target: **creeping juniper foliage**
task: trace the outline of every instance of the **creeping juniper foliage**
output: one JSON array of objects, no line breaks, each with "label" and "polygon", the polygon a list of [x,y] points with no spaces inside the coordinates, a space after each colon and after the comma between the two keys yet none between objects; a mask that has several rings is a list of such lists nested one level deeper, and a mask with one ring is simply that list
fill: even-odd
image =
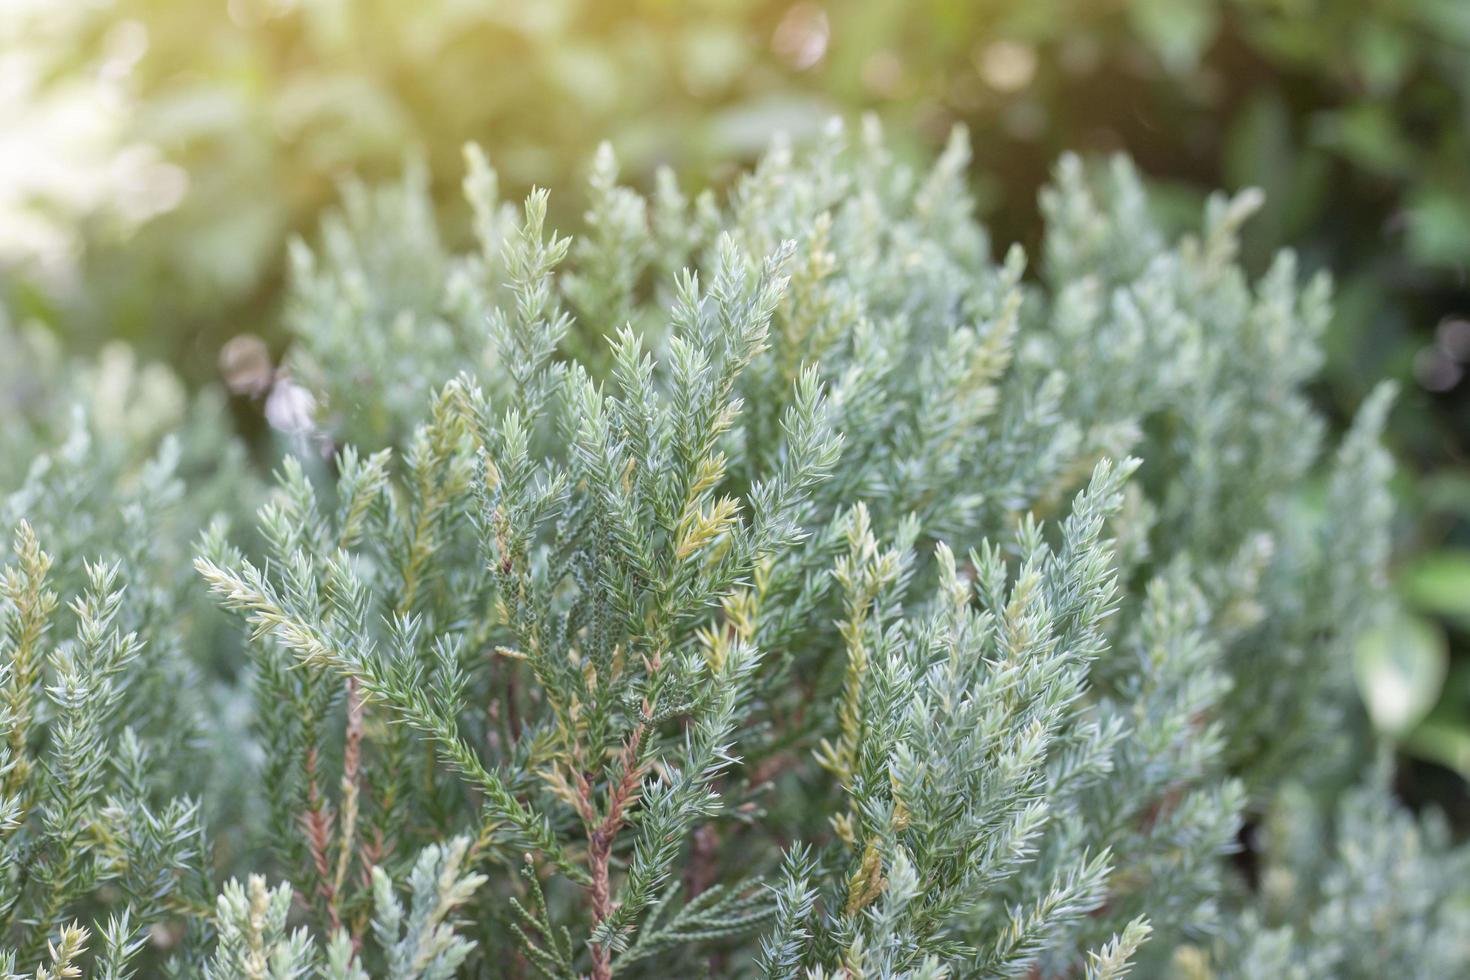
[{"label": "creeping juniper foliage", "polygon": [[1040,203],[1050,226],[1034,267],[1017,247],[1000,259],[970,210],[962,132],[925,172],[893,161],[872,124],[798,151],[780,144],[724,195],[689,193],[663,173],[649,198],[621,185],[610,149],[593,160],[584,230],[568,238],[548,227],[545,191],[516,207],[498,199],[495,171],[472,147],[465,185],[476,245],[457,255],[435,227],[421,174],[382,190],[350,185],[318,248],[295,246],[288,377],[317,409],[265,491],[223,443],[217,412],[117,431],[118,412],[59,408],[87,366],[57,366],[4,442],[33,460],[0,510],[17,530],[2,585],[0,913],[8,976],[402,977],[1050,977],[1457,976],[1469,969],[1467,862],[1434,815],[1412,817],[1393,798],[1349,685],[1352,645],[1384,613],[1391,466],[1377,439],[1393,394],[1379,390],[1336,446],[1306,396],[1330,314],[1328,282],[1303,279],[1289,254],[1254,281],[1237,264],[1238,235],[1259,197],[1213,198],[1196,231],[1170,242],[1129,164],[1062,160]]}]

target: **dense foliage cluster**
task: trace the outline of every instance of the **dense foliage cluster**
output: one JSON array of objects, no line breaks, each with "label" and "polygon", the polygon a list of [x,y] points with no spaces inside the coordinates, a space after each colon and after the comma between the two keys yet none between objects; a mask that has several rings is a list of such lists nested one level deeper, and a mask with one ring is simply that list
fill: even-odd
[{"label": "dense foliage cluster", "polygon": [[163,968],[185,977],[804,976],[1011,977],[1457,975],[1470,968],[1464,856],[1437,821],[1405,812],[1389,792],[1352,688],[1352,644],[1385,613],[1389,460],[1378,444],[1392,391],[1376,391],[1335,446],[1303,391],[1319,369],[1331,289],[1283,255],[1257,280],[1239,267],[1239,234],[1260,196],[1212,197],[1196,232],[1171,242],[1125,160],[1094,171],[1064,157],[1040,203],[1048,229],[1032,273],[1019,247],[996,262],[968,192],[969,143],[959,131],[931,169],[899,163],[871,123],[798,152],[779,144],[725,195],[686,193],[667,172],[647,199],[620,184],[612,150],[597,153],[576,240],[550,230],[544,191],[517,207],[500,200],[496,171],[472,148],[465,183],[477,245],[463,255],[442,244],[423,182],[350,191],[317,250],[296,248],[289,304],[290,360],[261,384],[287,445],[271,490],[255,485],[208,394],[134,414],[107,410],[121,384],[60,363],[35,383],[83,398],[67,428],[42,396],[4,434],[35,459],[3,505],[16,542],[3,582],[2,915],[11,974],[120,976]]}]

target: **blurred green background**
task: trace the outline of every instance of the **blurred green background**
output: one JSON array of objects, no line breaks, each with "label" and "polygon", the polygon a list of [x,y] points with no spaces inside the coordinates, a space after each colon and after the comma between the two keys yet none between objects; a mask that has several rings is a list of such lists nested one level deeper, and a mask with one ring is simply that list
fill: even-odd
[{"label": "blurred green background", "polygon": [[[1342,421],[1380,376],[1401,378],[1403,395],[1392,424],[1403,514],[1396,578],[1405,612],[1360,652],[1358,670],[1369,713],[1405,750],[1404,792],[1464,804],[1470,753],[1470,218],[1470,2],[1458,0],[546,0],[0,0],[0,296],[12,322],[46,330],[60,352],[88,356],[120,338],[197,388],[218,380],[221,348],[233,337],[256,334],[279,359],[287,240],[313,237],[347,174],[381,182],[421,167],[449,238],[467,238],[470,217],[460,203],[461,146],[470,139],[486,147],[512,200],[535,183],[551,187],[563,226],[575,221],[587,163],[603,138],[616,147],[626,181],[647,187],[658,164],[719,186],[781,131],[799,141],[833,115],[872,111],[910,152],[933,150],[956,121],[971,128],[982,212],[1000,243],[1037,241],[1036,192],[1060,150],[1131,154],[1181,214],[1211,188],[1263,187],[1271,203],[1249,229],[1248,260],[1259,269],[1272,251],[1288,244],[1339,279],[1339,311],[1319,400]],[[0,405],[25,409],[19,386]]]}]

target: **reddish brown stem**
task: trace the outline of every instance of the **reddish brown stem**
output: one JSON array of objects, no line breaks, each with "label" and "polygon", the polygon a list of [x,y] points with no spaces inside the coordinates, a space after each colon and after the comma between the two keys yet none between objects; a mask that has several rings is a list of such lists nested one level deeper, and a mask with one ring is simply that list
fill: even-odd
[{"label": "reddish brown stem", "polygon": [[301,816],[301,824],[313,865],[319,879],[318,894],[323,900],[333,929],[340,928],[341,922],[336,903],[336,892],[332,884],[331,869],[327,855],[332,834],[333,817],[329,807],[322,799],[317,778],[317,750],[313,747],[307,751],[305,762],[307,781],[307,812]]},{"label": "reddish brown stem", "polygon": [[[595,923],[600,924],[612,913],[609,877],[609,868],[611,852],[611,839],[598,828],[589,835],[589,860],[592,880],[590,890]],[[612,975],[610,950],[605,945],[594,942],[591,946],[593,966],[592,975],[595,980],[610,980]]]},{"label": "reddish brown stem", "polygon": [[[613,912],[610,883],[610,865],[613,843],[624,822],[627,808],[636,802],[643,772],[638,760],[645,725],[640,720],[620,753],[622,776],[616,785],[610,789],[607,812],[595,828],[590,828],[588,838],[588,855],[591,884],[589,889],[595,926],[602,924]],[[611,950],[595,941],[591,946],[594,980],[611,980]],[[591,795],[584,780],[579,787],[582,796]]]}]

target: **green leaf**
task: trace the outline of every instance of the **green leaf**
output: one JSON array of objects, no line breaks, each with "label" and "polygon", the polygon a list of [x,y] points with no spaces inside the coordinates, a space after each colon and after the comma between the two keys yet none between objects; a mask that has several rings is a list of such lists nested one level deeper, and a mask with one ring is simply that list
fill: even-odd
[{"label": "green leaf", "polygon": [[1390,106],[1371,103],[1357,103],[1340,110],[1320,113],[1313,122],[1312,134],[1318,143],[1341,154],[1355,166],[1382,177],[1400,178],[1412,173],[1416,159],[1416,150],[1402,130],[1400,121]]},{"label": "green leaf", "polygon": [[1400,612],[1363,636],[1358,643],[1355,660],[1355,673],[1361,694],[1375,728],[1396,737],[1406,734],[1422,719],[1438,699],[1448,667],[1447,641],[1440,627],[1431,621],[1411,614]]},{"label": "green leaf", "polygon": [[1127,9],[1134,27],[1146,43],[1172,73],[1181,74],[1191,71],[1197,66],[1203,53],[1219,29],[1220,17],[1215,5],[1201,0],[1134,0]]},{"label": "green leaf", "polygon": [[1401,579],[1401,591],[1407,602],[1417,610],[1425,613],[1451,618],[1470,627],[1470,550],[1458,549],[1443,549],[1428,554],[1404,570]]},{"label": "green leaf", "polygon": [[1422,725],[1404,739],[1403,748],[1415,756],[1442,764],[1470,778],[1470,728],[1463,722],[1454,723],[1431,721]]},{"label": "green leaf", "polygon": [[1419,189],[1409,197],[1407,209],[1408,219],[1408,247],[1411,255],[1421,262],[1454,268],[1470,250],[1470,208],[1463,198],[1463,192],[1459,187],[1429,185]]}]

